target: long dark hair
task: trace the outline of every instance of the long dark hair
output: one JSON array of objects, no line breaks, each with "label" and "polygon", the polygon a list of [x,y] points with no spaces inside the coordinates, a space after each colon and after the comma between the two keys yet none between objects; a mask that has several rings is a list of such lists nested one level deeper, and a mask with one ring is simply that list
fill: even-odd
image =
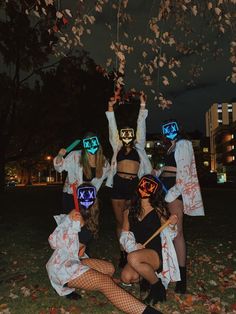
[{"label": "long dark hair", "polygon": [[[168,219],[169,217],[169,213],[167,210],[166,203],[164,199],[165,195],[163,189],[161,188],[159,189],[158,189],[156,193],[155,193],[149,197],[149,201],[151,205],[156,211],[161,221],[164,220],[164,221]],[[129,210],[129,221],[131,229],[137,222],[138,218],[142,213],[143,210],[141,204],[141,198],[137,195],[137,192],[132,200]]]}]

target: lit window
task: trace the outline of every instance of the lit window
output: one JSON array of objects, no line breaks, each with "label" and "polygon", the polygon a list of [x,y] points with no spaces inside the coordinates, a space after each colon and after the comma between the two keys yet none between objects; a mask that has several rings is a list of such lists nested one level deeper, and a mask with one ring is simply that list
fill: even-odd
[{"label": "lit window", "polygon": [[151,148],[149,147],[151,146],[149,142],[147,142],[146,145],[147,148]]},{"label": "lit window", "polygon": [[218,123],[222,123],[223,122],[222,119],[218,119]]},{"label": "lit window", "polygon": [[234,134],[233,135],[232,133],[231,138],[234,139]]},{"label": "lit window", "polygon": [[232,144],[231,149],[234,150],[234,145],[233,146]]},{"label": "lit window", "polygon": [[222,113],[222,109],[217,109],[218,114],[219,113]]},{"label": "lit window", "polygon": [[227,110],[229,111],[227,112],[232,112],[232,108]]},{"label": "lit window", "polygon": [[150,154],[146,155],[150,158],[152,158],[152,155]]},{"label": "lit window", "polygon": [[232,108],[232,104],[228,104],[228,108]]},{"label": "lit window", "polygon": [[232,156],[232,160],[234,161],[235,160],[235,156]]},{"label": "lit window", "polygon": [[222,104],[218,104],[218,106],[217,104],[218,108],[222,108]]},{"label": "lit window", "polygon": [[205,167],[209,166],[209,162],[208,161],[205,161],[203,162],[204,166],[207,166]]},{"label": "lit window", "polygon": [[204,147],[203,150],[203,152],[208,152],[209,151],[208,147]]}]

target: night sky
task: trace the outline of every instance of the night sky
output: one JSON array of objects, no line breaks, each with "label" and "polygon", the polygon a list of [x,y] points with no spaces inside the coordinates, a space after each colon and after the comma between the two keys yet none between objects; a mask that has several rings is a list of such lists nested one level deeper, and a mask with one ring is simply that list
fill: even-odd
[{"label": "night sky", "polygon": [[[196,86],[188,88],[186,82],[189,78],[188,71],[191,64],[197,64],[201,62],[201,57],[194,55],[181,59],[182,64],[181,69],[176,71],[178,75],[176,79],[171,81],[170,86],[166,87],[159,80],[154,78],[153,86],[158,86],[159,90],[166,95],[174,102],[171,109],[162,110],[154,103],[153,96],[150,91],[153,87],[144,85],[138,75],[133,72],[139,61],[143,61],[140,51],[144,51],[140,44],[137,41],[136,46],[136,52],[127,57],[125,79],[126,89],[134,87],[138,90],[142,89],[148,94],[148,102],[149,116],[147,122],[147,131],[151,133],[160,132],[160,124],[163,119],[172,118],[178,119],[186,131],[193,131],[197,129],[201,131],[205,134],[205,113],[214,102],[229,102],[236,97],[236,86],[230,82],[226,82],[226,78],[231,72],[232,65],[229,61],[229,46],[230,34],[228,37],[219,39],[222,49],[222,56],[215,60],[211,55],[203,66],[204,69],[200,77],[196,82]],[[96,22],[91,28],[92,34],[83,38],[84,49],[90,52],[90,56],[95,60],[95,62],[104,66],[108,58],[115,60],[114,54],[109,48],[111,42],[116,40],[116,10],[112,10],[110,6],[106,5],[102,14],[98,14],[94,11],[89,14],[96,16]],[[150,36],[148,24],[148,20],[153,13],[158,10],[157,1],[129,0],[128,5],[128,11],[133,17],[135,21],[128,26],[119,28],[120,40],[130,44],[123,35],[126,31],[130,36]],[[203,25],[199,25],[199,31],[205,32],[209,42],[213,42],[216,38],[213,38],[211,33],[207,34]],[[64,6],[75,5],[75,1],[71,0],[61,4]],[[109,23],[112,27],[111,31],[104,25]],[[166,75],[165,71],[160,70],[160,75]],[[173,57],[177,54],[173,49]],[[202,23],[197,20],[193,23]],[[141,49],[137,48],[138,43]],[[164,47],[162,49],[169,49]]]}]

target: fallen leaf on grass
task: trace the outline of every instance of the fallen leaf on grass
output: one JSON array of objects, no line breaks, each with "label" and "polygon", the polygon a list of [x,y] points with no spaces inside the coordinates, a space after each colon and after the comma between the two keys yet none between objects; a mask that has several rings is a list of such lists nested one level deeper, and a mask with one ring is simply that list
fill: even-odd
[{"label": "fallen leaf on grass", "polygon": [[101,307],[106,305],[108,303],[107,299],[106,301],[102,301],[98,300],[95,296],[90,296],[88,297],[89,301],[92,301],[90,302],[96,304],[96,305]]},{"label": "fallen leaf on grass", "polygon": [[27,297],[31,295],[30,289],[27,288],[23,286],[24,287],[20,287],[22,288],[20,289],[24,297]]},{"label": "fallen leaf on grass", "polygon": [[17,282],[25,280],[27,277],[25,274],[17,274],[17,275],[10,277],[5,280],[5,282],[10,282],[12,281]]},{"label": "fallen leaf on grass", "polygon": [[202,301],[206,301],[210,299],[209,298],[206,294],[197,294],[197,296],[198,300]]},{"label": "fallen leaf on grass", "polygon": [[58,309],[53,307],[49,309],[49,314],[58,314]]},{"label": "fallen leaf on grass", "polygon": [[217,284],[214,280],[210,280],[209,283],[209,284],[213,286],[217,286]]},{"label": "fallen leaf on grass", "polygon": [[66,309],[70,314],[81,314],[81,309],[78,307],[74,306],[70,306],[70,307]]},{"label": "fallen leaf on grass", "polygon": [[9,296],[11,299],[15,299],[19,297],[19,296],[11,292],[10,292]]},{"label": "fallen leaf on grass", "polygon": [[210,313],[214,314],[213,313],[215,314],[216,313],[221,313],[222,308],[221,308],[220,304],[216,303],[215,304],[211,304],[208,308],[209,312],[210,310]]},{"label": "fallen leaf on grass", "polygon": [[234,311],[236,311],[236,303],[235,303],[231,305],[231,309]]}]

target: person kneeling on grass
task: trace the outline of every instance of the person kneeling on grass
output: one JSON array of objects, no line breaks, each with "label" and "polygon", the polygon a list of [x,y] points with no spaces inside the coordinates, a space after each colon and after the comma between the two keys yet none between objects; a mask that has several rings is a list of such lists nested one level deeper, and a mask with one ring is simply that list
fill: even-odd
[{"label": "person kneeling on grass", "polygon": [[120,239],[120,243],[128,254],[127,259],[127,264],[123,269],[121,275],[121,280],[126,284],[137,282],[142,278],[150,285],[150,291],[144,302],[153,305],[158,302],[162,302],[166,300],[166,289],[170,281],[176,281],[180,280],[180,276],[177,258],[172,240],[176,235],[176,224],[178,219],[176,215],[170,216],[169,220],[170,224],[159,234],[155,236],[152,240],[145,245],[143,244],[161,227],[161,223],[166,220],[166,210],[162,193],[162,187],[159,181],[153,175],[144,175],[139,182],[137,189],[137,196],[129,210],[124,211],[124,221]]},{"label": "person kneeling on grass", "polygon": [[[85,224],[88,216],[91,215],[91,208],[96,197],[96,192],[94,187],[90,185],[78,187],[78,196],[80,211],[73,210],[67,215],[54,216],[58,226],[49,237],[49,243],[54,251],[46,266],[50,281],[53,287],[60,296],[68,295],[76,289],[82,289],[90,291],[98,291],[103,293],[113,305],[125,313],[134,314],[160,314],[161,312],[153,308],[142,303],[115,283],[112,278],[115,270],[113,265],[109,262],[102,260],[89,258],[85,253],[80,253],[80,245],[78,232],[80,232],[81,227]],[[85,194],[88,197],[85,199]]]}]

